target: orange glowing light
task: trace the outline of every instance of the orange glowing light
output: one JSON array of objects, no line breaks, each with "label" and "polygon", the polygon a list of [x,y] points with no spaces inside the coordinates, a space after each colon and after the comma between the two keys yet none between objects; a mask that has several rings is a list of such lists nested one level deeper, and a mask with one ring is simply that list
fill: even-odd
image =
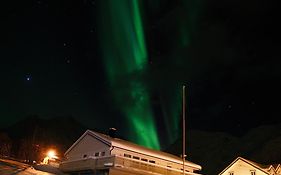
[{"label": "orange glowing light", "polygon": [[54,150],[50,150],[47,152],[47,156],[50,158],[57,158],[56,153]]}]

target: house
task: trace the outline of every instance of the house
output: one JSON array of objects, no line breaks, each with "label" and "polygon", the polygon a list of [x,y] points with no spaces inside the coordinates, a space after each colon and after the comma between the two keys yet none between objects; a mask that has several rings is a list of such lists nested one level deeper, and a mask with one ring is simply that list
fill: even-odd
[{"label": "house", "polygon": [[[65,153],[65,160],[60,165],[60,169],[64,172],[72,174],[81,174],[116,175],[132,175],[136,174],[141,175],[159,174],[166,175],[172,175],[183,174],[183,162],[181,158],[167,153],[146,148],[124,140],[116,138],[89,130],[87,130]],[[189,161],[185,161],[185,174],[192,175],[199,175],[195,172],[201,170],[201,166]]]},{"label": "house", "polygon": [[281,164],[278,164],[275,169],[276,173],[276,174],[281,175]]},{"label": "house", "polygon": [[280,164],[267,165],[263,165],[246,159],[241,157],[238,157],[228,166],[218,175],[281,175],[280,172],[281,174]]}]

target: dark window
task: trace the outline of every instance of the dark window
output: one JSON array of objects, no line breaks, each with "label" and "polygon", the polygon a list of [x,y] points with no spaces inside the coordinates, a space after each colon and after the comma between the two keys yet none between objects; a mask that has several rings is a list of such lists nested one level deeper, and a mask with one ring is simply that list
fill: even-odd
[{"label": "dark window", "polygon": [[96,152],[95,155],[95,157],[98,157],[99,156],[99,152]]},{"label": "dark window", "polygon": [[138,159],[139,160],[141,158],[134,156],[133,155],[133,159]]},{"label": "dark window", "polygon": [[149,160],[149,163],[155,163],[155,161],[153,160]]},{"label": "dark window", "polygon": [[83,158],[86,158],[88,156],[85,154],[84,153]]},{"label": "dark window", "polygon": [[105,152],[103,152],[102,151],[101,156],[105,156]]},{"label": "dark window", "polygon": [[140,160],[145,161],[147,162],[148,160],[143,158]]},{"label": "dark window", "polygon": [[131,158],[131,155],[128,154],[124,154],[124,157]]}]

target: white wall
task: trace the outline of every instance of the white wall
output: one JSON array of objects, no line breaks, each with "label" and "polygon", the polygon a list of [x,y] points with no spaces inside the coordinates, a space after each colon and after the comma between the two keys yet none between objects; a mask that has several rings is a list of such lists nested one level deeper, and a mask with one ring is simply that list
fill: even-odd
[{"label": "white wall", "polygon": [[268,175],[262,171],[261,171],[258,169],[257,169],[251,165],[241,160],[239,160],[237,161],[223,173],[220,175],[231,175],[228,173],[233,172],[234,172],[234,175],[251,175],[251,170],[255,170],[256,171],[256,175]]},{"label": "white wall", "polygon": [[72,148],[73,149],[69,151],[66,156],[68,160],[72,160],[81,159],[85,156],[83,155],[87,155],[87,157],[91,156],[94,157],[96,152],[105,152],[105,156],[108,156],[109,154],[109,146],[98,140],[92,136],[88,134],[83,138],[81,139],[79,143]]},{"label": "white wall", "polygon": [[276,170],[278,175],[281,175],[281,167],[278,167],[277,170]]}]

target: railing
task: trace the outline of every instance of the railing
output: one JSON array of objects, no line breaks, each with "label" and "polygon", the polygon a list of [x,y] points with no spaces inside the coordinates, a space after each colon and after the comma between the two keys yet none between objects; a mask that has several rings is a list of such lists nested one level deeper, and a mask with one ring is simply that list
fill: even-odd
[{"label": "railing", "polygon": [[[119,168],[124,170],[126,169],[131,171],[129,172],[144,172],[141,174],[152,174],[171,175],[182,175],[182,170],[170,167],[171,166],[162,166],[156,163],[150,163],[145,161],[132,159],[128,158],[120,157],[121,156],[116,156],[115,159],[114,167],[117,168]],[[195,173],[190,172],[185,172],[185,174],[194,175],[200,175]]]},{"label": "railing", "polygon": [[[135,174],[132,172],[143,172],[140,174],[151,174],[172,175],[177,175],[182,174],[182,170],[178,170],[170,167],[166,167],[153,163],[145,162],[141,160],[137,160],[116,156],[110,156],[106,157],[101,157],[95,158],[97,157],[76,160],[72,161],[67,161],[63,162],[60,164],[60,168],[62,171],[69,172],[79,171],[86,170],[93,170],[111,169],[115,169],[115,171],[127,171],[131,173],[129,174]],[[193,175],[197,175],[199,174],[188,172],[185,173],[188,174]]]},{"label": "railing", "polygon": [[113,166],[114,164],[114,156],[110,156],[111,157],[109,157],[89,158],[73,160],[74,161],[65,161],[61,163],[59,167],[61,170],[66,172],[71,171],[87,170],[104,169],[108,168],[108,166]]}]

